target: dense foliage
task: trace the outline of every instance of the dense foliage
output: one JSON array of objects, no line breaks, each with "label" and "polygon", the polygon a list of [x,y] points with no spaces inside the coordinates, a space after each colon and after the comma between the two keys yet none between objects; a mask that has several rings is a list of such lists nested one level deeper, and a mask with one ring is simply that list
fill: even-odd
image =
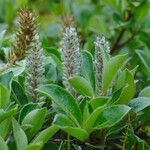
[{"label": "dense foliage", "polygon": [[31,1],[21,0],[8,0],[4,1],[0,1],[0,98],[0,150],[85,150],[94,150],[98,149],[107,150],[150,150],[150,119],[149,115],[150,111],[150,54],[149,31],[150,23],[149,19],[150,15],[149,10],[150,4],[149,0],[134,1],[126,0],[79,0],[75,1],[67,0],[62,1],[58,0],[35,0]]}]

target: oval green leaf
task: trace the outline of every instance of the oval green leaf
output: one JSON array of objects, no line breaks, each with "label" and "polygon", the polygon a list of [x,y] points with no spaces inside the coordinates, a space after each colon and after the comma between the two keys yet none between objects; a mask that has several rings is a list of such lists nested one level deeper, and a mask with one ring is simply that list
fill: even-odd
[{"label": "oval green leaf", "polygon": [[137,97],[139,98],[132,99],[129,103],[128,105],[133,108],[134,111],[137,112],[141,111],[141,110],[145,109],[145,108],[150,106],[150,98],[144,97]]},{"label": "oval green leaf", "polygon": [[84,78],[79,76],[74,76],[76,77],[73,77],[69,79],[69,83],[73,86],[75,90],[82,94],[84,96],[88,96],[93,97],[94,96],[94,92],[92,87],[90,83]]},{"label": "oval green leaf", "polygon": [[15,119],[13,117],[12,121],[13,131],[15,142],[16,142],[17,150],[24,150],[28,145],[28,141],[26,135],[23,130]]},{"label": "oval green leaf", "polygon": [[123,119],[123,117],[125,117],[130,110],[131,108],[125,105],[114,105],[116,106],[112,106],[107,108],[102,112],[99,114],[94,124],[93,128],[95,129],[108,128],[113,126],[117,123]]},{"label": "oval green leaf", "polygon": [[83,51],[81,56],[82,60],[81,69],[81,75],[86,79],[89,81],[90,81],[90,83],[94,90],[95,91],[96,86],[94,72],[93,58],[90,52],[86,51]]},{"label": "oval green leaf", "polygon": [[103,69],[102,78],[102,92],[106,94],[109,87],[116,75],[118,71],[122,65],[125,60],[127,55],[126,54],[124,55],[120,55],[113,57],[107,61],[105,61]]},{"label": "oval green leaf", "polygon": [[3,138],[0,136],[0,150],[9,150],[7,145]]},{"label": "oval green leaf", "polygon": [[40,109],[36,109],[32,111],[26,115],[22,122],[22,125],[31,125],[32,127],[27,130],[26,133],[27,137],[30,139],[35,135],[42,126],[44,122],[46,115],[46,109],[44,108]]},{"label": "oval green leaf", "polygon": [[73,97],[73,96],[68,93],[67,91],[60,87],[56,85],[50,84],[52,85],[45,85],[40,87],[39,90],[42,93],[51,98],[52,101],[59,107],[74,121],[76,125],[80,126],[79,124],[83,123],[82,122],[82,118],[81,111],[79,107],[79,106],[76,101]]}]

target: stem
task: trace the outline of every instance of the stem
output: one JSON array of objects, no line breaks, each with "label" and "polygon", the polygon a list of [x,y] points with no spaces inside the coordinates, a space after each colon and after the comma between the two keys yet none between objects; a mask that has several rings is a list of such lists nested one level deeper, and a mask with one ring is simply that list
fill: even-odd
[{"label": "stem", "polygon": [[[122,28],[116,39],[116,40],[112,46],[111,49],[110,54],[112,54],[118,49],[119,49],[123,47],[127,44],[132,40],[133,40],[133,39],[135,35],[134,32],[131,37],[124,42],[120,44],[121,39],[123,38],[124,34],[127,30],[128,29]],[[132,15],[131,11],[127,11],[128,14],[126,18],[124,18],[124,22],[128,22],[132,17]]]},{"label": "stem", "polygon": [[122,150],[125,150],[126,148],[125,149],[126,145],[126,144],[129,132],[130,124],[130,114],[128,114],[128,119],[126,131],[124,141],[123,139],[123,143]]},{"label": "stem", "polygon": [[67,140],[67,150],[70,150],[70,135],[68,133]]},{"label": "stem", "polygon": [[106,137],[105,135],[103,142],[103,146],[102,150],[104,150],[105,149]]},{"label": "stem", "polygon": [[103,146],[102,149],[103,150],[105,149],[106,137],[107,139],[106,134],[106,130],[104,130],[103,133],[103,138],[104,136],[102,143]]},{"label": "stem", "polygon": [[122,29],[116,39],[115,43],[112,45],[110,53],[113,54],[117,48],[118,46],[118,44],[121,40],[126,30],[127,29]]}]

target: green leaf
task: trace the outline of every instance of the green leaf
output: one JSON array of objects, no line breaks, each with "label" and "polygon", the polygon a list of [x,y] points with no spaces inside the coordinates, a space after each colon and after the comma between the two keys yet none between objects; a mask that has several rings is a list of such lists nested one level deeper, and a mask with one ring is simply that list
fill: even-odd
[{"label": "green leaf", "polygon": [[11,84],[12,79],[13,75],[12,72],[8,72],[8,73],[1,74],[0,77],[0,108],[1,108],[5,109],[9,102],[10,102],[10,98]]},{"label": "green leaf", "polygon": [[59,50],[52,47],[45,47],[44,49],[47,56],[50,56],[55,55],[60,61],[61,59],[61,54]]},{"label": "green leaf", "polygon": [[89,105],[90,104],[86,103],[83,109],[83,124],[84,124],[86,120],[87,120],[90,115]]},{"label": "green leaf", "polygon": [[120,89],[115,91],[112,95],[113,96],[109,99],[108,103],[109,105],[116,104],[122,92],[122,88],[120,88]]},{"label": "green leaf", "polygon": [[128,5],[128,2],[125,0],[121,1],[123,0],[105,0],[106,3],[108,3],[106,4],[110,6],[116,11],[120,14],[122,14]]},{"label": "green leaf", "polygon": [[93,110],[101,106],[105,105],[108,101],[109,97],[96,97],[98,98],[91,99],[89,102],[90,105],[92,106]]},{"label": "green leaf", "polygon": [[149,150],[150,148],[150,147],[148,143],[147,144],[145,140],[144,142],[144,140],[139,138],[138,136],[134,135],[135,138],[138,143],[137,144],[138,147],[136,148],[139,150]]},{"label": "green leaf", "polygon": [[105,60],[102,76],[102,91],[103,93],[107,93],[107,91],[112,81],[115,77],[115,76],[117,73],[119,69],[122,65],[125,60],[127,55],[126,54],[124,55],[119,55],[111,58],[110,60],[106,61]]},{"label": "green leaf", "polygon": [[79,23],[82,27],[86,27],[88,24],[89,19],[92,15],[94,10],[93,9],[92,5],[87,5],[84,3],[85,4],[80,6],[78,5],[72,5],[73,7],[72,6],[73,10],[73,13],[75,17],[75,18]]},{"label": "green leaf", "polygon": [[7,118],[9,119],[6,119],[0,123],[0,136],[4,139],[8,136],[11,126],[11,118]]},{"label": "green leaf", "polygon": [[149,51],[147,51],[137,50],[136,52],[140,59],[146,69],[149,76],[150,76],[150,63],[149,65],[150,58]]},{"label": "green leaf", "polygon": [[0,83],[8,89],[10,90],[12,78],[13,77],[13,73],[11,72],[6,72],[8,73],[1,74],[0,77]]},{"label": "green leaf", "polygon": [[139,66],[138,64],[135,68],[133,68],[130,72],[134,78],[134,76]]},{"label": "green leaf", "polygon": [[61,128],[65,127],[63,126],[75,127],[76,127],[76,126],[73,121],[69,119],[66,115],[62,114],[56,114],[54,119],[53,122],[53,123]]},{"label": "green leaf", "polygon": [[105,106],[96,108],[91,115],[87,120],[85,124],[84,123],[84,127],[87,131],[91,132],[93,129],[97,129],[110,127],[114,125],[118,122],[129,112],[130,108],[130,107],[123,105],[117,105],[109,107]]},{"label": "green leaf", "polygon": [[88,119],[87,119],[83,125],[83,128],[87,131],[88,131],[89,134],[92,130],[92,128],[94,124],[97,119],[97,118],[102,111],[107,107],[105,106],[101,106],[97,108],[91,113],[91,114]]},{"label": "green leaf", "polygon": [[74,123],[65,115],[61,114],[57,114],[54,119],[54,121],[53,121],[55,125],[66,132],[70,135],[82,141],[83,141],[88,138],[88,136],[87,132],[83,129],[76,127]]},{"label": "green leaf", "polygon": [[12,91],[14,95],[15,99],[16,100],[18,104],[24,105],[24,104],[28,103],[28,100],[26,95],[25,92],[22,87],[18,82],[14,80],[12,83]]},{"label": "green leaf", "polygon": [[82,58],[81,70],[81,74],[86,80],[87,78],[88,82],[89,80],[94,90],[94,92],[96,87],[95,80],[94,71],[93,58],[91,54],[92,53],[90,53],[87,51],[83,51],[81,56]]},{"label": "green leaf", "polygon": [[89,136],[86,130],[82,129],[83,128],[73,127],[67,127],[63,129],[65,131],[72,136],[78,139],[78,140],[85,141],[88,137]]},{"label": "green leaf", "polygon": [[16,104],[16,107],[6,112],[2,109],[0,109],[0,123],[6,119],[13,116],[16,112],[18,107]]},{"label": "green leaf", "polygon": [[6,143],[0,135],[0,150],[9,150],[7,144]]},{"label": "green leaf", "polygon": [[79,76],[74,76],[76,77],[73,77],[69,79],[69,83],[73,86],[75,90],[82,94],[84,96],[88,96],[93,97],[94,95],[93,89],[90,83],[84,78]]},{"label": "green leaf", "polygon": [[60,87],[56,85],[44,85],[46,86],[41,86],[39,89],[40,92],[51,98],[53,102],[65,112],[79,127],[81,125],[78,125],[82,123],[82,120],[81,111],[76,101],[67,91]]},{"label": "green leaf", "polygon": [[54,61],[56,65],[58,72],[58,76],[62,76],[62,72],[63,74],[62,69],[61,56],[60,51],[54,48],[48,47],[45,48],[46,52],[46,56],[51,56],[51,57]]},{"label": "green leaf", "polygon": [[5,109],[6,107],[10,101],[10,90],[5,87],[1,84],[0,85],[0,108]]},{"label": "green leaf", "polygon": [[136,20],[140,22],[141,23],[148,14],[149,10],[149,2],[147,1],[144,2],[143,0],[143,4],[142,2],[140,6],[139,4],[139,6],[135,8],[135,16]]},{"label": "green leaf", "polygon": [[42,146],[42,143],[38,143],[34,144],[30,144],[25,150],[41,150]]},{"label": "green leaf", "polygon": [[55,125],[51,125],[53,126],[49,127],[46,129],[42,131],[36,136],[32,142],[32,144],[42,143],[42,147],[45,143],[47,143],[48,140],[59,130],[58,127],[55,126]]},{"label": "green leaf", "polygon": [[150,86],[147,86],[149,87],[145,87],[139,94],[139,97],[149,97],[150,99]]},{"label": "green leaf", "polygon": [[123,87],[121,94],[118,100],[117,99],[118,103],[123,104],[127,104],[132,97],[133,99],[134,93],[134,78],[131,72],[126,69],[127,70],[125,70],[119,74],[119,76],[117,82],[117,87],[118,85],[117,90],[118,90]]},{"label": "green leaf", "polygon": [[21,123],[22,123],[23,120],[26,115],[33,110],[36,109],[40,108],[38,104],[36,103],[31,103],[24,105],[20,111],[19,116],[19,120],[18,118],[20,124]]},{"label": "green leaf", "polygon": [[36,109],[32,111],[26,115],[22,122],[22,125],[31,125],[32,127],[27,130],[26,133],[27,137],[30,139],[35,135],[42,126],[44,122],[46,115],[46,109],[44,108],[40,109]]},{"label": "green leaf", "polygon": [[114,105],[116,106],[112,106],[107,108],[102,112],[101,112],[97,118],[97,120],[96,120],[94,125],[94,129],[98,129],[111,127],[113,126],[125,117],[130,110],[131,108],[125,105]]},{"label": "green leaf", "polygon": [[137,112],[141,111],[141,110],[145,109],[145,108],[150,106],[150,98],[143,97],[139,97],[139,98],[132,99],[129,103],[128,105],[133,108],[134,111]]},{"label": "green leaf", "polygon": [[14,136],[17,148],[17,150],[21,150],[25,149],[28,145],[28,141],[26,135],[23,130],[15,119],[12,119],[13,131]]},{"label": "green leaf", "polygon": [[108,24],[106,24],[105,19],[102,15],[101,17],[100,14],[96,15],[98,14],[94,15],[93,15],[89,21],[88,25],[88,29],[94,32],[103,34],[103,35],[107,37],[109,35],[108,28]]}]

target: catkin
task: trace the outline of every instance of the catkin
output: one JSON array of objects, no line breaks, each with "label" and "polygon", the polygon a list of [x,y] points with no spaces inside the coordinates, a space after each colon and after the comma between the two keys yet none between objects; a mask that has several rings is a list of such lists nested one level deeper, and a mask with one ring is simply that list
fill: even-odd
[{"label": "catkin", "polygon": [[61,49],[60,47],[62,59],[63,65],[63,83],[67,90],[69,90],[72,94],[72,88],[69,83],[68,80],[69,78],[80,74],[80,68],[81,64],[80,55],[79,41],[77,35],[76,29],[73,27],[66,27],[64,30],[62,40],[60,46],[61,44]]}]

